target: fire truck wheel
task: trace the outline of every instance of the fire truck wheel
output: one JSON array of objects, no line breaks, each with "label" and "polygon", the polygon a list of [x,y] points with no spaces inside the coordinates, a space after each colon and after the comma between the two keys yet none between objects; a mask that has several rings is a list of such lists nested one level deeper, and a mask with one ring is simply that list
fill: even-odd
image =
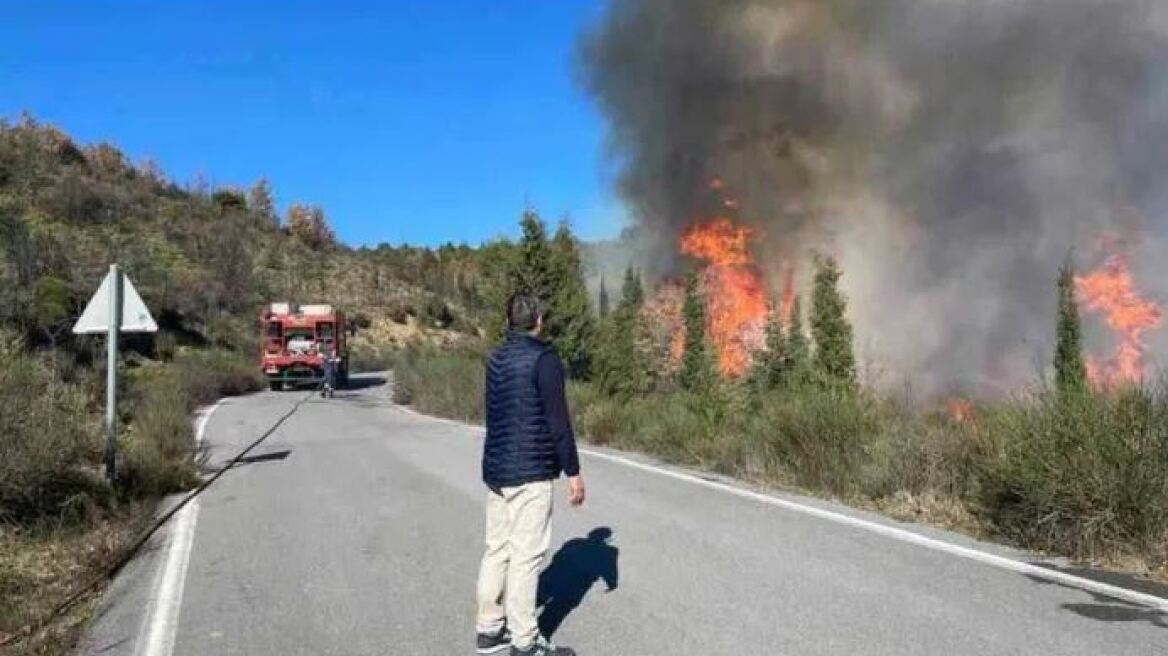
[{"label": "fire truck wheel", "polygon": [[283,383],[280,381],[269,381],[270,390],[276,392],[283,391]]}]

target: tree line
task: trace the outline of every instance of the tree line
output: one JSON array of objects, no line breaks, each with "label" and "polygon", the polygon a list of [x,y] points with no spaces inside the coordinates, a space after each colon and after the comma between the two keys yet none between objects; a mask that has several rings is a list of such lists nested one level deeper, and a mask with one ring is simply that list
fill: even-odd
[{"label": "tree line", "polygon": [[[558,352],[573,378],[593,381],[609,395],[643,394],[673,383],[693,393],[711,389],[719,383],[712,346],[708,343],[706,307],[700,269],[694,268],[688,276],[682,313],[684,320],[684,345],[677,381],[663,380],[661,357],[650,345],[652,328],[643,312],[647,297],[641,274],[633,266],[626,269],[615,304],[610,297],[607,280],[602,280],[595,307],[586,287],[580,244],[567,222],[561,222],[550,238],[545,223],[534,210],[527,209],[520,220],[520,237],[516,243],[503,241],[485,246],[484,265],[488,271],[485,289],[489,304],[498,309],[490,321],[488,336],[500,338],[505,324],[501,309],[510,293],[525,292],[545,300],[548,311],[544,334]],[[846,390],[857,384],[852,328],[846,316],[846,301],[839,287],[841,272],[833,257],[816,255],[809,334],[804,331],[800,300],[796,297],[788,326],[773,305],[768,318],[766,347],[754,355],[755,363],[747,378],[751,384],[766,390],[814,383]]]}]

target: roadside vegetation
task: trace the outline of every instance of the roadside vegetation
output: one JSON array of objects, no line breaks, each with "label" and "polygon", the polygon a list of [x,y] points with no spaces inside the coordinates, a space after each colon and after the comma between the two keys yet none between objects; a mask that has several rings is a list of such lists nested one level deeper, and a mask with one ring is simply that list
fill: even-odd
[{"label": "roadside vegetation", "polygon": [[217,350],[182,351],[168,361],[125,362],[119,478],[113,486],[105,479],[102,467],[103,442],[101,416],[104,378],[93,369],[73,363],[60,352],[29,353],[11,333],[1,333],[0,355],[7,364],[0,372],[0,641],[21,638],[6,653],[55,654],[68,652],[92,609],[93,598],[87,599],[44,628],[37,624],[82,585],[100,574],[131,543],[153,513],[153,501],[165,494],[184,490],[198,481],[192,431],[192,413],[198,406],[221,396],[256,390],[261,382],[251,363],[230,352]]},{"label": "roadside vegetation", "polygon": [[[645,294],[636,271],[628,271],[618,300],[592,317],[591,341],[568,328],[568,339],[584,339],[589,367],[568,386],[577,432],[592,443],[653,454],[667,461],[880,510],[901,519],[925,521],[1032,549],[1168,577],[1168,387],[1160,382],[1102,390],[1087,385],[1069,263],[1059,278],[1060,311],[1053,377],[1011,397],[977,404],[959,399],[947,405],[884,395],[862,384],[857,374],[845,299],[836,287],[843,273],[829,257],[819,256],[807,317],[797,297],[785,326],[773,311],[765,349],[756,354],[754,368],[738,380],[716,374],[706,336],[696,273],[690,276],[682,316],[686,332],[684,350],[675,366],[661,363],[644,311]],[[421,411],[474,422],[482,419],[483,358],[490,341],[456,353],[417,347],[402,350],[394,364],[397,400]],[[515,253],[539,252],[541,233],[525,225]],[[499,278],[503,287],[526,279],[527,273],[513,271]],[[558,345],[566,336],[553,325],[550,336],[562,354],[576,352]],[[533,267],[531,261],[516,257],[512,267]],[[551,295],[567,286],[552,280]]]},{"label": "roadside vegetation", "polygon": [[[219,397],[258,389],[256,312],[262,303],[278,300],[333,303],[346,310],[362,330],[353,344],[372,364],[386,361],[378,344],[382,329],[404,338],[452,345],[477,334],[482,307],[480,251],[451,244],[438,249],[398,246],[352,249],[337,241],[321,208],[292,202],[280,216],[271,187],[262,179],[249,188],[212,187],[199,179],[183,184],[168,179],[150,162],[133,163],[110,144],[79,145],[58,129],[25,116],[11,122],[0,118],[0,360],[0,572],[0,652],[56,655],[67,652],[92,604],[91,599],[36,635],[26,636],[28,629],[123,549],[162,495],[187,489],[199,476],[193,454],[192,411]],[[158,335],[127,335],[122,338],[119,478],[112,486],[103,477],[101,419],[104,400],[104,340],[71,335],[71,326],[109,267],[116,260],[134,283],[160,326]]]}]

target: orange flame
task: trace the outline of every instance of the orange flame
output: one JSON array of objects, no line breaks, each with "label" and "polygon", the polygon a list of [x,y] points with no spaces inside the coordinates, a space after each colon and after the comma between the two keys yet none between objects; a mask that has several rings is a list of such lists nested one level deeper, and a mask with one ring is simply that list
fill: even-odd
[{"label": "orange flame", "polygon": [[1146,348],[1143,338],[1144,333],[1159,326],[1162,320],[1162,311],[1159,305],[1142,297],[1137,289],[1127,260],[1122,254],[1114,253],[1098,268],[1086,275],[1075,277],[1076,292],[1086,312],[1100,313],[1119,342],[1112,357],[1104,362],[1090,357],[1087,363],[1088,378],[1096,388],[1109,388],[1141,382],[1144,376],[1144,355]]},{"label": "orange flame", "polygon": [[966,423],[970,421],[974,418],[974,407],[972,402],[966,399],[958,398],[952,398],[947,403],[947,411],[951,420],[957,423]]},{"label": "orange flame", "polygon": [[750,228],[737,225],[728,218],[717,217],[709,221],[693,226],[682,236],[681,252],[706,261],[707,265],[704,274],[708,333],[718,357],[719,368],[723,375],[738,376],[744,373],[750,362],[751,353],[762,346],[767,308],[766,295],[761,276],[748,250],[748,240],[754,234]]}]

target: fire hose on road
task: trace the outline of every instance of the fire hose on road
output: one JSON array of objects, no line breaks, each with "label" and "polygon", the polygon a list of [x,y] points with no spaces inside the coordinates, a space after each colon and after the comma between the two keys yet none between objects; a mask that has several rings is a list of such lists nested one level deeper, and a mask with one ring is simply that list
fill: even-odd
[{"label": "fire hose on road", "polygon": [[154,534],[187,505],[212,485],[228,471],[245,459],[249,453],[271,436],[305,404],[324,388],[323,380],[276,420],[265,431],[159,517],[128,547],[110,563],[102,568],[101,573],[80,587],[43,618],[12,635],[0,640],[0,647],[8,647],[35,634],[72,607],[93,590],[116,575],[139,551]]}]

